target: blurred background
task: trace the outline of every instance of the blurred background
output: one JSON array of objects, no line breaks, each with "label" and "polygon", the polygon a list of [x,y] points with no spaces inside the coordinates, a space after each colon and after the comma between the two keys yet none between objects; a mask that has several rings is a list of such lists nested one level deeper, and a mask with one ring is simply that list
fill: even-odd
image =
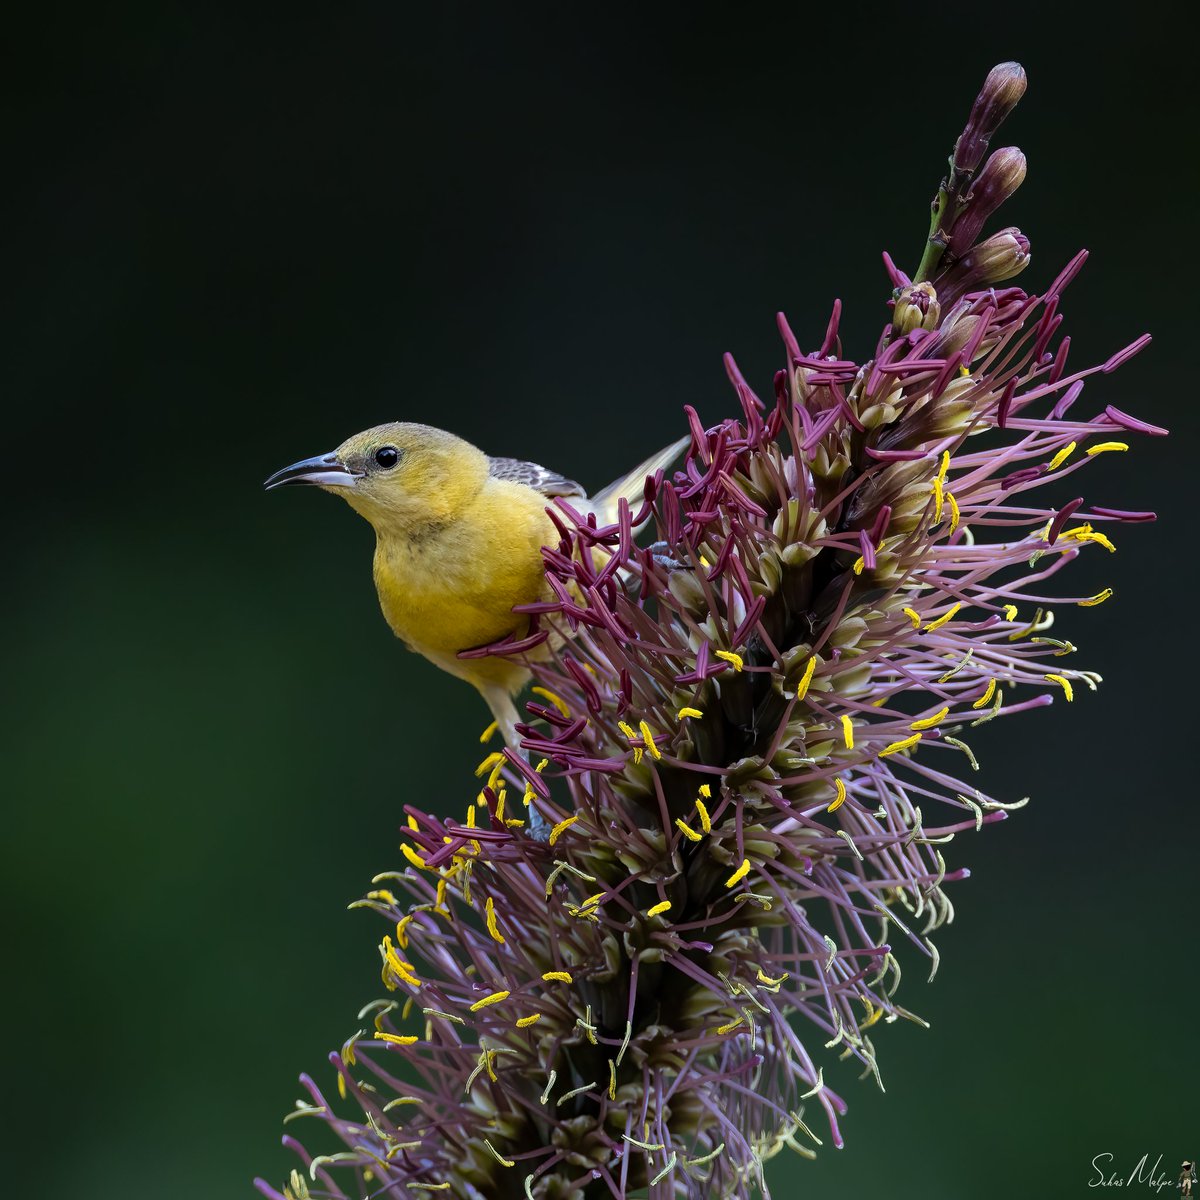
[{"label": "blurred background", "polygon": [[401,803],[461,808],[487,715],[476,695],[394,644],[372,594],[369,526],[320,492],[261,493],[265,475],[383,419],[423,419],[597,486],[680,432],[683,402],[713,423],[734,408],[719,356],[728,349],[764,394],[781,359],[773,313],[785,309],[805,348],[818,344],[834,297],[845,301],[845,350],[867,356],[886,315],[881,249],[913,269],[944,160],[988,67],[1015,56],[1029,69],[1030,92],[999,138],[1029,154],[1030,179],[1005,212],[1034,242],[1023,286],[1039,291],[1081,245],[1094,255],[1064,304],[1080,366],[1151,330],[1155,345],[1116,375],[1090,383],[1084,402],[1117,404],[1175,432],[1095,464],[1087,494],[1102,504],[1159,510],[1159,524],[1119,529],[1117,556],[1080,563],[1081,587],[1115,585],[1114,602],[1060,613],[1060,629],[1107,680],[1100,693],[982,730],[983,784],[1001,799],[1034,798],[1008,823],[955,840],[950,865],[970,865],[934,984],[910,968],[900,1000],[933,1027],[889,1027],[878,1040],[887,1091],[835,1074],[850,1103],[846,1150],[770,1164],[778,1195],[956,1197],[1087,1195],[1097,1154],[1124,1177],[1145,1153],[1171,1175],[1200,1152],[1195,1056],[1198,833],[1189,704],[1196,678],[1191,448],[1195,443],[1195,103],[1187,42],[1138,5],[1109,30],[986,8],[898,11],[876,26],[857,8],[590,7],[340,6],[316,18],[160,4],[27,12],[10,25],[3,87],[6,476],[3,739],[7,1194],[50,1198],[249,1197],[252,1174],[280,1181],[293,1164],[278,1141],[303,1068],[331,1081],[324,1055],[356,1027],[355,1012],[377,992],[378,917],[345,907],[396,862]]}]

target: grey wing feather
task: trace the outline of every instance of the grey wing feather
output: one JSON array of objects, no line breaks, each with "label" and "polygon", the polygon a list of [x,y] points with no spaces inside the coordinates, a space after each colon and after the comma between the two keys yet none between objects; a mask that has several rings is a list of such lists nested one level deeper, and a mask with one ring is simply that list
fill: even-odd
[{"label": "grey wing feather", "polygon": [[512,458],[493,457],[489,459],[490,474],[495,478],[525,485],[548,497],[571,496],[586,497],[586,491],[580,484],[537,464]]}]

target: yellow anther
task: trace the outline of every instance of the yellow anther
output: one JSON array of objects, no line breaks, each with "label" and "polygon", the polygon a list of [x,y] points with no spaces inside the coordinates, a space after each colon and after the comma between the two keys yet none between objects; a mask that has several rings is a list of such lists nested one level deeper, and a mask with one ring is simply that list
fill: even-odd
[{"label": "yellow anther", "polygon": [[1079,601],[1079,606],[1090,607],[1098,605],[1110,598],[1114,594],[1112,588],[1107,588],[1086,599]]},{"label": "yellow anther", "polygon": [[875,1024],[884,1014],[884,1009],[875,1007],[866,997],[860,997],[867,1009],[867,1015],[866,1020],[860,1023],[859,1030],[869,1028]]},{"label": "yellow anther", "polygon": [[684,822],[682,818],[677,818],[674,823],[684,835],[686,837],[693,842],[697,842],[701,840],[703,835],[695,831]]},{"label": "yellow anther", "polygon": [[406,930],[408,925],[412,920],[414,914],[410,913],[400,918],[396,926],[396,940],[401,948],[406,948],[408,943],[408,939]]},{"label": "yellow anther", "polygon": [[616,1097],[616,1066],[614,1060],[610,1059],[608,1061],[610,1076],[608,1091],[608,1096],[611,1101],[615,1101]]},{"label": "yellow anther", "polygon": [[498,792],[495,813],[495,817],[497,821],[504,821],[504,815],[507,791],[502,787]]},{"label": "yellow anther", "polygon": [[486,1069],[491,1080],[496,1082],[497,1078],[493,1065],[496,1057],[496,1050],[486,1048],[481,1056],[481,1061],[480,1065]]},{"label": "yellow anther", "polygon": [[549,765],[549,758],[542,758],[535,768],[535,772],[539,774],[543,772],[545,768]]},{"label": "yellow anther", "polygon": [[481,744],[486,744],[494,736],[497,729],[497,722],[493,721],[482,732],[479,739]]},{"label": "yellow anther", "polygon": [[1076,441],[1071,441],[1054,455],[1049,464],[1047,469],[1051,472],[1055,470],[1065,462],[1075,450],[1077,445]]},{"label": "yellow anther", "polygon": [[840,717],[844,744],[847,749],[852,749],[854,745],[854,728],[853,723],[849,715],[845,714]]},{"label": "yellow anther", "polygon": [[510,1160],[502,1157],[492,1144],[489,1139],[484,1138],[484,1144],[496,1160],[502,1166],[511,1168],[516,1165],[514,1160]]},{"label": "yellow anther", "polygon": [[910,724],[910,729],[916,731],[927,730],[933,728],[941,722],[949,714],[949,708],[944,705],[940,710],[928,717],[917,720]]},{"label": "yellow anther", "polygon": [[804,672],[797,687],[796,694],[796,700],[803,700],[806,695],[812,680],[816,668],[817,662],[816,656],[812,655],[809,659]]},{"label": "yellow anther", "polygon": [[725,882],[726,889],[734,886],[743,879],[750,872],[751,864],[749,858],[744,858],[741,864],[731,875]]},{"label": "yellow anther", "polygon": [[841,778],[835,778],[834,783],[836,794],[835,798],[827,807],[826,811],[832,813],[842,806],[845,801],[847,794],[847,789]]},{"label": "yellow anther", "polygon": [[434,905],[435,909],[444,910],[447,891],[447,879],[444,877],[438,879],[435,896],[435,901]]},{"label": "yellow anther", "polygon": [[695,708],[686,706],[678,710],[677,719],[682,720],[689,718],[698,719],[703,717],[703,712]]},{"label": "yellow anther", "polygon": [[944,484],[950,464],[950,454],[948,450],[944,450],[941,457],[939,469],[936,478]]},{"label": "yellow anther", "polygon": [[366,899],[378,901],[391,905],[396,905],[396,898],[393,893],[385,889],[371,891],[367,893]]},{"label": "yellow anther", "polygon": [[524,820],[513,818],[508,818],[504,820],[507,827],[523,827],[525,823]]},{"label": "yellow anther", "polygon": [[420,856],[406,843],[401,843],[400,849],[405,858],[414,866],[420,869],[428,869],[425,860]]},{"label": "yellow anther", "polygon": [[556,824],[552,829],[549,836],[549,845],[553,846],[564,832],[579,819],[578,814],[571,816]]},{"label": "yellow anther", "polygon": [[347,1091],[344,1077],[339,1070],[337,1077],[337,1084],[339,1095],[343,1100],[347,1099]]},{"label": "yellow anther", "polygon": [[1082,540],[1094,531],[1090,523],[1086,522],[1078,526],[1065,530],[1059,535],[1061,540]]},{"label": "yellow anther", "polygon": [[407,824],[410,829],[415,831],[419,830],[419,824],[414,816],[410,815],[407,818]]},{"label": "yellow anther", "polygon": [[489,896],[486,900],[485,907],[485,921],[487,929],[492,938],[498,943],[505,944],[505,939],[498,927],[493,898]]},{"label": "yellow anther", "polygon": [[653,917],[669,911],[673,904],[668,900],[664,900],[646,910],[646,917]]},{"label": "yellow anther", "polygon": [[949,531],[952,535],[959,526],[961,518],[960,508],[955,497],[951,492],[947,491],[945,494],[946,501],[950,508],[950,518]]},{"label": "yellow anther", "polygon": [[516,1027],[521,1028],[526,1028],[534,1024],[541,1019],[542,1013],[535,1013],[519,1019],[515,1023]]},{"label": "yellow anther", "polygon": [[916,733],[911,736],[896,742],[892,743],[879,752],[879,757],[885,757],[902,751],[911,748],[921,741],[923,735],[920,733]]},{"label": "yellow anther", "polygon": [[1127,443],[1116,441],[1105,442],[1099,443],[1089,448],[1086,452],[1088,456],[1093,456],[1107,452],[1123,452],[1128,451],[1129,447]]},{"label": "yellow anther", "polygon": [[532,693],[540,696],[549,702],[565,717],[570,716],[570,710],[566,703],[558,696],[550,690],[540,686],[535,686],[530,689]]},{"label": "yellow anther", "polygon": [[466,815],[466,826],[472,829],[476,827],[476,810],[474,805],[468,808]]},{"label": "yellow anther", "polygon": [[995,693],[997,685],[996,679],[992,677],[989,681],[985,691],[972,705],[972,709],[981,709],[986,707],[991,701]]},{"label": "yellow anther", "polygon": [[920,628],[921,618],[919,613],[912,607],[906,607],[901,610],[910,620],[914,629]]},{"label": "yellow anther", "polygon": [[656,744],[653,732],[646,721],[642,720],[639,724],[640,731],[644,744],[645,750],[650,753],[654,759],[661,759],[662,755]]},{"label": "yellow anther", "polygon": [[527,783],[522,800],[523,805],[528,806],[535,797],[536,793],[532,785]]},{"label": "yellow anther", "polygon": [[714,651],[716,657],[721,659],[729,663],[734,668],[735,672],[739,672],[743,670],[744,664],[743,658],[735,652],[722,650]]},{"label": "yellow anther", "polygon": [[699,786],[699,795],[706,800],[711,798],[712,791],[711,784],[706,783]]},{"label": "yellow anther", "polygon": [[383,948],[385,962],[384,981],[390,990],[396,990],[396,985],[389,980],[387,973],[389,969],[404,982],[414,987],[421,987],[421,982],[413,973],[411,965],[400,959],[391,945],[390,938],[385,937]]},{"label": "yellow anther", "polygon": [[852,571],[856,576],[861,574],[865,567],[865,557],[861,554],[855,561],[852,566]]},{"label": "yellow anther", "polygon": [[1068,702],[1073,702],[1073,687],[1070,680],[1066,677],[1060,674],[1051,673],[1044,675],[1044,679],[1048,682],[1054,683],[1061,686]]},{"label": "yellow anther", "polygon": [[1016,620],[1018,615],[1018,607],[1014,604],[1005,604],[1003,611],[1007,621],[1011,622]]},{"label": "yellow anther", "polygon": [[398,1035],[380,1031],[375,1034],[376,1039],[392,1044],[403,1046],[411,1045],[415,1043],[419,1040],[417,1036],[413,1035]]},{"label": "yellow anther", "polygon": [[931,489],[934,499],[934,518],[933,523],[936,525],[941,521],[944,502],[944,487],[943,480],[939,477],[935,477],[932,482]]},{"label": "yellow anther", "polygon": [[925,625],[925,632],[931,632],[936,630],[952,619],[962,607],[961,602],[956,602],[947,612]]},{"label": "yellow anther", "polygon": [[789,978],[789,972],[784,972],[780,977],[771,977],[765,974],[760,967],[758,968],[756,977],[759,982],[772,987],[778,986]]},{"label": "yellow anther", "polygon": [[490,773],[492,770],[505,761],[505,756],[500,752],[492,752],[477,766],[475,773],[477,777],[481,777]]},{"label": "yellow anther", "polygon": [[510,997],[510,991],[502,990],[490,994],[470,1005],[470,1011],[474,1012],[503,1001]]},{"label": "yellow anther", "polygon": [[[619,721],[617,726],[630,742],[635,741],[639,735],[637,731],[627,723],[623,721]],[[641,763],[643,752],[640,747],[634,747],[634,761],[635,765]]]},{"label": "yellow anther", "polygon": [[545,981],[555,981],[569,984],[573,984],[573,976],[568,971],[550,971],[542,974],[541,978]]},{"label": "yellow anther", "polygon": [[729,1033],[743,1025],[745,1022],[745,1017],[739,1017],[735,1020],[721,1026],[716,1029],[716,1033],[720,1035],[724,1035]]},{"label": "yellow anther", "polygon": [[416,986],[420,986],[420,982],[416,977],[410,964],[401,959],[394,949],[390,937],[385,935],[382,946],[383,953],[386,965],[406,982]]},{"label": "yellow anther", "polygon": [[707,808],[702,799],[698,798],[695,802],[695,806],[701,825],[702,830],[705,834],[711,832],[711,818]]},{"label": "yellow anther", "polygon": [[1080,535],[1077,540],[1080,542],[1094,542],[1102,545],[1111,552],[1115,552],[1115,546],[1107,536],[1097,531],[1091,531]]}]

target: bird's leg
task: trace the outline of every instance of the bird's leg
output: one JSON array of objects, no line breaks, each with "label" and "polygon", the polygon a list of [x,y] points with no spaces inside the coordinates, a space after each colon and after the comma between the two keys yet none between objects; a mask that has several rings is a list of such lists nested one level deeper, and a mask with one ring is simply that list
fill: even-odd
[{"label": "bird's leg", "polygon": [[[490,709],[505,744],[524,757],[520,736],[516,728],[518,713],[508,690],[497,686],[479,688]],[[550,826],[545,817],[538,811],[535,801],[531,800],[528,806],[529,816],[529,834],[535,841],[544,842],[549,840]]]}]

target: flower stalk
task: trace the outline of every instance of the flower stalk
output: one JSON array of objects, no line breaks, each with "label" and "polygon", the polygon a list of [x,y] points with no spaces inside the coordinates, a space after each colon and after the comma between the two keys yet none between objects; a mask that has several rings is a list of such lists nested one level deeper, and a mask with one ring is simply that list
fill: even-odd
[{"label": "flower stalk", "polygon": [[[885,258],[895,290],[893,314],[865,362],[846,356],[839,335],[840,305],[808,352],[780,314],[784,362],[764,400],[726,357],[738,413],[710,428],[686,407],[693,444],[681,471],[647,480],[643,502],[603,528],[559,498],[551,509],[561,540],[544,551],[546,588],[523,646],[536,682],[520,747],[497,749],[479,765],[483,786],[456,819],[405,806],[404,863],[377,878],[363,902],[389,923],[379,951],[383,995],[360,1012],[360,1027],[331,1059],[336,1096],[307,1075],[294,1117],[326,1125],[343,1149],[315,1157],[288,1133],[303,1166],[281,1190],[256,1182],[272,1198],[418,1195],[569,1199],[767,1194],[762,1164],[785,1147],[810,1157],[827,1141],[841,1147],[845,1101],[825,1074],[845,1059],[882,1085],[874,1039],[888,1023],[921,1020],[899,1001],[901,942],[938,970],[934,932],[954,917],[947,886],[969,875],[946,860],[953,838],[1003,820],[1025,800],[999,800],[978,787],[972,732],[985,722],[1080,698],[1099,677],[1072,664],[1073,644],[1052,634],[1055,608],[1095,607],[1113,594],[1062,590],[1059,574],[1082,554],[1110,554],[1114,528],[1154,514],[1038,498],[1048,480],[1082,479],[1096,458],[1166,431],[1082,398],[1086,384],[1120,366],[1147,344],[1142,337],[1098,366],[1070,370],[1058,305],[1086,256],[1079,254],[1040,296],[1000,284],[1028,262],[1028,240],[1011,228],[975,244],[984,222],[1025,175],[1019,150],[998,150],[970,190],[990,138],[1025,88],[1021,68],[1007,63],[989,75],[943,181],[925,254],[912,280]],[[547,842],[526,836],[532,810],[552,827]]]}]

